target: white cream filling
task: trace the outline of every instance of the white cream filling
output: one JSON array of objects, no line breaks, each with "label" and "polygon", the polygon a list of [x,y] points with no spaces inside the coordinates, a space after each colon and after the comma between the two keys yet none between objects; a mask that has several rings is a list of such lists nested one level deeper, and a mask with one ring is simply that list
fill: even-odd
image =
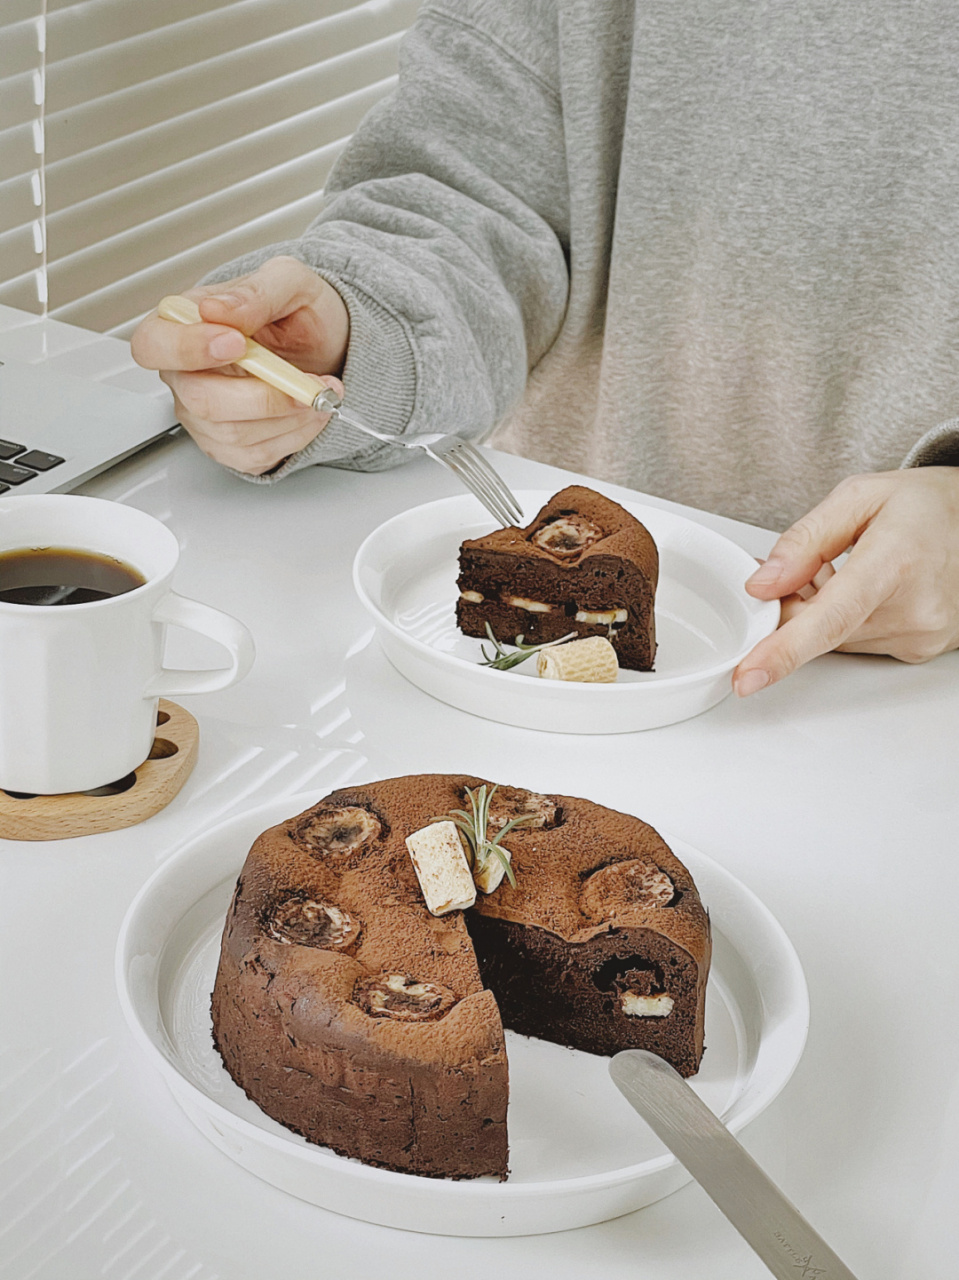
[{"label": "white cream filling", "polygon": [[642,996],[626,990],[621,997],[621,1004],[624,1012],[629,1016],[660,1017],[668,1016],[674,1007],[674,1001],[669,995],[663,994],[652,996]]},{"label": "white cream filling", "polygon": [[593,612],[582,610],[578,611],[575,616],[576,622],[592,625],[610,625],[625,622],[628,615],[626,609],[619,609],[600,612]]},{"label": "white cream filling", "polygon": [[525,610],[532,613],[547,613],[553,610],[553,605],[520,597],[512,596],[504,597],[504,603],[508,606]]},{"label": "white cream filling", "polygon": [[[606,625],[610,626],[627,621],[628,613],[626,609],[598,611],[579,610],[575,615],[576,622],[592,625]],[[544,602],[516,596],[505,596],[502,601],[507,606],[524,610],[533,613],[550,613],[558,606]],[[470,603],[482,603],[485,598],[482,593],[470,590],[460,591],[460,599]]]}]

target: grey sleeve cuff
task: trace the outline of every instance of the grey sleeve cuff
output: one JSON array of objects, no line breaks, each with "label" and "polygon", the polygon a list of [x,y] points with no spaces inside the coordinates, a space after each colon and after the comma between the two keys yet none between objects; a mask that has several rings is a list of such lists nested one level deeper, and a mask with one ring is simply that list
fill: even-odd
[{"label": "grey sleeve cuff", "polygon": [[940,424],[923,435],[910,451],[900,465],[904,468],[920,466],[959,466],[959,417]]},{"label": "grey sleeve cuff", "polygon": [[[346,304],[350,319],[350,339],[343,376],[345,404],[356,417],[381,431],[401,435],[412,417],[416,398],[416,370],[412,344],[406,323],[362,290],[320,270],[319,274],[337,289]],[[305,448],[290,456],[271,472],[256,476],[236,471],[232,473],[251,483],[272,484],[305,467],[319,463],[356,471],[381,471],[408,460],[410,451],[383,444],[334,418]]]}]

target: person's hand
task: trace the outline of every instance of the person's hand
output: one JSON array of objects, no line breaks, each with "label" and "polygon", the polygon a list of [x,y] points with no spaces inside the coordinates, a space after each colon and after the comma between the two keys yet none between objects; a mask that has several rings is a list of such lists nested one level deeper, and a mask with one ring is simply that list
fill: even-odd
[{"label": "person's hand", "polygon": [[[743,697],[783,678],[811,659],[830,650],[890,655],[904,662],[920,663],[959,646],[959,468],[927,467],[856,476],[842,482],[822,503],[783,534],[764,563],[746,583],[747,592],[761,600],[783,600],[781,628],[759,643],[733,672],[733,689]],[[850,553],[837,571],[830,562],[851,547]]]},{"label": "person's hand", "polygon": [[308,445],[330,420],[231,364],[245,352],[244,334],[255,339],[303,370],[317,376],[318,386],[331,385],[343,391],[335,375],[341,373],[350,333],[347,308],[337,292],[304,264],[290,257],[274,257],[251,274],[211,286],[191,290],[185,295],[197,301],[204,323],[184,326],[151,314],[138,327],[131,340],[132,356],[144,367],[156,370],[173,391],[178,419],[205,453],[222,464],[253,475],[270,471],[286,457]]}]

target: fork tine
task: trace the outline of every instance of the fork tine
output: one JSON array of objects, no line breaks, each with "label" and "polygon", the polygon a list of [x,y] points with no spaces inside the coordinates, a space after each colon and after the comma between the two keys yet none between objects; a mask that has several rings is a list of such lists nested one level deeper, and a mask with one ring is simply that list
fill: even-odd
[{"label": "fork tine", "polygon": [[457,451],[453,450],[444,455],[432,454],[436,459],[448,467],[474,494],[494,517],[500,525],[508,526],[513,523],[510,514],[502,503],[481,478],[465,465],[463,460],[455,456]]},{"label": "fork tine", "polygon": [[421,448],[436,461],[440,462],[456,473],[458,477],[479,499],[500,525],[507,526],[518,524],[522,521],[523,513],[513,494],[495,470],[470,442],[456,436],[439,433],[424,433],[407,437],[395,437],[374,429],[338,408],[335,413],[345,423],[379,440],[406,448]]},{"label": "fork tine", "polygon": [[521,523],[524,513],[515,497],[502,478],[482,453],[471,442],[465,441],[453,451],[460,452],[473,463],[476,469],[484,478],[517,524]]},{"label": "fork tine", "polygon": [[502,478],[483,455],[469,441],[463,441],[450,452],[472,463],[475,470],[486,482],[490,489],[500,501],[511,518],[510,523],[520,525],[524,514],[515,497]]},{"label": "fork tine", "polygon": [[458,467],[463,478],[470,483],[475,492],[484,494],[488,507],[492,503],[496,508],[500,521],[505,527],[514,524],[513,512],[508,504],[502,499],[498,487],[490,483],[483,468],[475,465],[469,453],[461,454],[459,450],[453,449],[448,456],[452,457],[454,464]]},{"label": "fork tine", "polygon": [[445,464],[457,477],[478,499],[493,517],[498,525],[505,527],[509,526],[512,522],[508,513],[499,501],[483,483],[465,471],[460,462],[444,460]]}]

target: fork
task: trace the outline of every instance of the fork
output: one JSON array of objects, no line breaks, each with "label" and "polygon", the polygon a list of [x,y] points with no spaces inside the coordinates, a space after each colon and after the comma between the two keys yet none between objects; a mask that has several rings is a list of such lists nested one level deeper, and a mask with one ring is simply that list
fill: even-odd
[{"label": "fork", "polygon": [[[234,363],[298,401],[319,412],[329,414],[361,432],[385,443],[406,448],[418,448],[453,472],[502,526],[519,525],[523,519],[523,511],[516,498],[496,471],[472,443],[461,436],[447,433],[422,433],[406,436],[397,436],[374,429],[342,410],[342,398],[330,387],[318,388],[310,377],[284,359],[252,339],[247,337],[247,354]],[[202,319],[197,304],[191,299],[176,294],[162,298],[156,310],[162,318],[184,324],[201,323]]]}]

